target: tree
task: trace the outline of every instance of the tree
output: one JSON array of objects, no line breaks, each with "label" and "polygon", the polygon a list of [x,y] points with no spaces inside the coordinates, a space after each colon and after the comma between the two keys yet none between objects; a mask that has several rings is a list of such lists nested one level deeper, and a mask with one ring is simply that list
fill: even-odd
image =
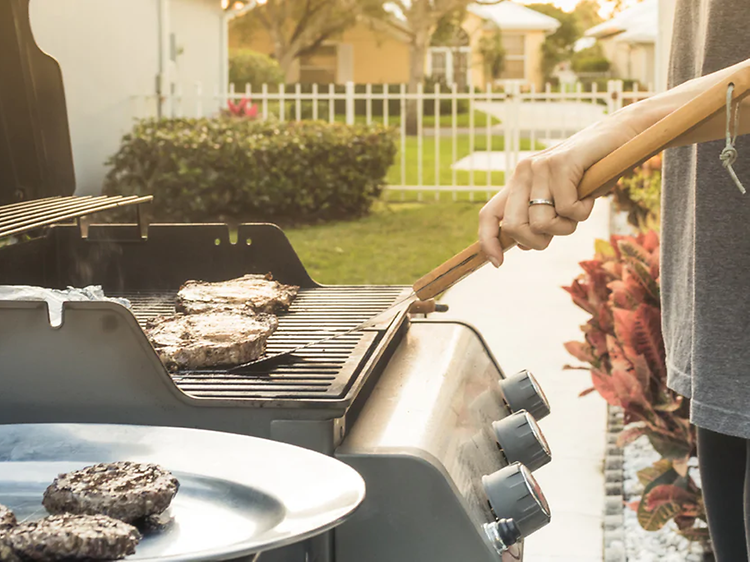
[{"label": "tree", "polygon": [[273,44],[273,55],[283,71],[287,81],[292,81],[291,73],[294,61],[298,58],[314,52],[326,41],[338,35],[356,23],[358,16],[363,14],[379,16],[383,9],[383,0],[268,0],[265,4],[259,6],[233,21],[231,30],[243,42],[248,42],[254,33],[267,33]]},{"label": "tree", "polygon": [[[441,19],[450,14],[462,13],[472,0],[392,0],[391,5],[395,7],[406,22],[410,35],[409,78],[408,89],[410,93],[416,93],[419,84],[423,84],[425,77],[425,60],[433,34],[436,30]],[[416,100],[410,100],[407,105],[406,128],[411,133],[417,129],[417,107]]]},{"label": "tree", "polygon": [[483,59],[486,71],[485,76],[490,77],[494,80],[500,78],[504,69],[505,63],[505,51],[502,44],[501,32],[499,30],[491,35],[487,35],[481,38],[479,44],[479,49]]},{"label": "tree", "polygon": [[604,20],[599,13],[601,7],[598,0],[580,0],[576,6],[573,12],[577,19],[580,32],[583,33],[589,29],[603,22]]},{"label": "tree", "polygon": [[582,35],[576,15],[565,11],[550,4],[528,4],[527,7],[556,19],[561,23],[556,31],[548,36],[542,46],[542,72],[546,80],[550,77],[557,64],[572,57],[574,44]]}]

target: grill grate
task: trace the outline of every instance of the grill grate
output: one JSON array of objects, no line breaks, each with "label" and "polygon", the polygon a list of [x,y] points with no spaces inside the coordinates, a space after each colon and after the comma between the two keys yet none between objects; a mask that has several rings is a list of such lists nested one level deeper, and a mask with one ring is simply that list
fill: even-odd
[{"label": "grill grate", "polygon": [[[360,373],[370,353],[382,337],[383,331],[368,330],[351,334],[301,350],[298,355],[303,361],[275,367],[266,372],[237,375],[217,370],[172,373],[172,377],[177,386],[185,393],[197,398],[228,399],[340,399],[345,395]],[[290,350],[333,334],[349,330],[381,312],[411,290],[403,287],[325,287],[312,289],[302,289],[288,311],[279,315],[279,328],[268,340],[267,351],[272,354]],[[117,295],[131,300],[132,312],[143,327],[149,318],[174,313],[175,292],[163,293],[125,293]]]},{"label": "grill grate", "polygon": [[14,236],[35,230],[39,228],[86,216],[95,213],[128,205],[137,205],[152,201],[152,196],[133,196],[74,196],[46,198],[0,206],[0,238]]}]

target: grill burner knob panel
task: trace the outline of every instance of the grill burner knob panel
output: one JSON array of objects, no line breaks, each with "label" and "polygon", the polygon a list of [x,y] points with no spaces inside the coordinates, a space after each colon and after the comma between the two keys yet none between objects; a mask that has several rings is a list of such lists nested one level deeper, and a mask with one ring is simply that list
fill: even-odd
[{"label": "grill burner knob panel", "polygon": [[[516,462],[482,478],[482,483],[492,508],[501,523],[505,519],[511,519],[519,533],[519,537],[526,537],[548,524],[551,519],[551,513],[546,499],[535,479],[524,465]],[[512,537],[500,536],[506,547],[515,542]],[[503,531],[502,527],[494,526],[493,530]]]},{"label": "grill burner knob panel", "polygon": [[492,426],[498,442],[509,463],[520,462],[531,471],[537,470],[551,461],[551,451],[545,438],[533,416],[523,409],[501,420],[493,422]]},{"label": "grill burner knob panel", "polygon": [[550,414],[550,405],[544,393],[533,375],[527,370],[523,370],[505,379],[500,383],[507,402],[513,412],[525,410],[531,414],[536,420],[540,420]]}]

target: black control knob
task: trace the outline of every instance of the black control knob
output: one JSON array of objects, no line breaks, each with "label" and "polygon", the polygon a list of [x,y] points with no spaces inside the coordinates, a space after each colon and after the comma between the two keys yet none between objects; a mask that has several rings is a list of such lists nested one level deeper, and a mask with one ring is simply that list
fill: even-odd
[{"label": "black control knob", "polygon": [[528,411],[536,420],[540,420],[547,416],[550,412],[550,405],[540,386],[532,374],[527,370],[523,370],[505,379],[500,383],[507,402],[513,412],[524,410]]},{"label": "black control knob", "polygon": [[492,426],[498,443],[509,463],[519,462],[528,468],[532,472],[545,465],[551,461],[551,452],[547,442],[541,430],[532,415],[522,409],[501,420],[493,422]]},{"label": "black control knob", "polygon": [[490,475],[486,475],[482,479],[483,486],[495,515],[501,520],[505,519],[512,520],[519,532],[521,537],[526,537],[548,524],[551,519],[551,513],[547,502],[540,488],[528,469],[520,463],[513,463]]}]

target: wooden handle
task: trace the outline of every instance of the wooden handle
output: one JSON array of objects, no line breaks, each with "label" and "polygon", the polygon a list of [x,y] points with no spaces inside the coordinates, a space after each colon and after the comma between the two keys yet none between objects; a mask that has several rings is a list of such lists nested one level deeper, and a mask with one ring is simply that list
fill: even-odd
[{"label": "wooden handle", "polygon": [[[590,167],[583,176],[578,188],[579,198],[598,197],[607,193],[621,176],[660,152],[675,140],[725,108],[728,85],[734,84],[733,101],[739,101],[750,93],[750,68],[745,68],[734,73],[662,119]],[[412,287],[421,300],[433,298],[488,262],[487,257],[476,242],[417,281]],[[499,239],[504,251],[511,249],[517,243],[500,230]]]}]

